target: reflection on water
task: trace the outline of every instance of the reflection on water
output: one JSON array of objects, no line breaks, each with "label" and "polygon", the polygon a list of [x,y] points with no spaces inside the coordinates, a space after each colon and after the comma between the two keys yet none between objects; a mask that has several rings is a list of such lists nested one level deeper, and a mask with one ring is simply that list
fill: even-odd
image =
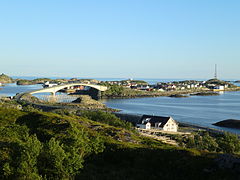
[{"label": "reflection on water", "polygon": [[46,101],[47,102],[62,102],[69,103],[77,99],[79,97],[76,95],[68,95],[63,93],[59,94],[57,93],[55,96],[53,95],[39,94],[41,95],[37,94],[33,96],[35,96],[42,100]]}]

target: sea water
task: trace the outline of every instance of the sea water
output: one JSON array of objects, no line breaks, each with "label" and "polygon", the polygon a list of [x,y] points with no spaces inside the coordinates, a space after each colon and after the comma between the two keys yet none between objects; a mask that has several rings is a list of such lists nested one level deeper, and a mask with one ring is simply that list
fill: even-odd
[{"label": "sea water", "polygon": [[[215,128],[232,132],[240,134],[240,130],[234,129],[217,127],[212,125],[212,124],[222,120],[231,119],[240,119],[240,92],[225,92],[217,96],[193,96],[186,98],[157,97],[151,98],[145,98],[123,99],[112,99],[101,101],[109,107],[119,109],[124,113],[135,114],[144,114],[164,116],[171,116],[178,121],[206,127]],[[0,87],[0,96],[13,96],[17,93],[25,92],[42,88],[42,84],[32,85],[17,85],[14,83],[6,84],[2,87]],[[151,82],[153,83],[163,81],[165,82],[174,81],[173,79],[143,79],[150,83]],[[68,102],[73,97],[69,98],[69,99],[62,95],[62,101]],[[104,80],[115,80],[110,78]]]}]

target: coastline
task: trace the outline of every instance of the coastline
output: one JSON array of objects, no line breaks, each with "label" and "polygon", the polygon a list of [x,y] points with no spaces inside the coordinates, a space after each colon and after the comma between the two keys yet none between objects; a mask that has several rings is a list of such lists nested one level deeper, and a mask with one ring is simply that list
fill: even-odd
[{"label": "coastline", "polygon": [[[204,129],[210,131],[220,132],[221,133],[226,131],[224,130],[218,130],[216,126],[216,129],[210,127],[210,128],[202,126],[189,123],[183,123],[179,122],[179,124],[183,126],[192,127],[196,129]],[[52,106],[52,104],[48,104],[47,106],[44,102],[44,104],[39,104],[35,105],[39,108],[44,109],[62,109],[66,108],[67,105],[63,103],[62,104],[58,104],[58,106]],[[155,97],[168,96],[168,94],[161,93],[163,94],[156,96],[157,95],[149,96],[143,96],[127,97],[121,98],[123,97],[114,98],[117,99],[129,99],[134,98]],[[240,90],[240,88],[230,88],[232,89],[227,89],[226,92],[231,92],[236,91],[236,92]],[[80,107],[74,106],[68,106],[69,109],[74,108],[78,109]],[[170,92],[165,92],[167,93],[176,94],[176,91],[168,91]],[[125,114],[125,116],[129,117],[134,118],[133,115]],[[179,94],[183,94],[183,92],[182,91],[178,91]],[[189,93],[189,91],[185,91],[185,93]],[[83,108],[87,110],[89,108]],[[124,114],[120,112],[119,114]],[[30,104],[32,105],[31,102]],[[121,119],[123,118],[122,116]],[[211,90],[210,92],[212,92]],[[94,110],[93,108],[92,110]],[[116,113],[115,111],[114,113]],[[209,93],[209,90],[208,91]],[[110,110],[111,112],[111,109]]]},{"label": "coastline", "polygon": [[[177,124],[178,122],[180,128],[190,128],[190,131],[207,131],[211,133],[218,134],[223,134],[228,131],[226,131],[213,128],[207,127],[202,126],[194,124],[182,122],[177,121]],[[122,120],[133,123],[135,126],[137,122],[139,122],[143,114],[130,114],[118,112],[114,112],[112,113],[116,115],[116,116]],[[239,133],[238,136],[240,137]]]},{"label": "coastline", "polygon": [[[202,90],[197,89],[181,91],[174,91],[156,92],[151,92],[145,91],[147,92],[141,91],[137,92],[140,94],[135,94],[117,95],[106,96],[104,95],[100,98],[103,99],[126,99],[137,98],[154,97],[167,97],[175,95],[188,95],[200,93],[206,93],[206,95],[202,95],[203,96],[210,96],[218,94],[220,92],[227,92],[240,91],[240,87],[236,87],[238,88],[230,88],[226,89],[223,91],[214,91],[207,89],[200,89]],[[201,95],[197,95],[200,96],[202,96]],[[179,98],[181,97],[176,97]]]}]

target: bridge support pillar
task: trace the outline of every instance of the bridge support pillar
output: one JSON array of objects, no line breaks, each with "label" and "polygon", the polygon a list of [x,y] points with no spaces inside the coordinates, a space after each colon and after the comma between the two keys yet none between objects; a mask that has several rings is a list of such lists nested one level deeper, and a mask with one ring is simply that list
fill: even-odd
[{"label": "bridge support pillar", "polygon": [[100,100],[102,93],[99,89],[97,96],[98,100],[99,98]]}]

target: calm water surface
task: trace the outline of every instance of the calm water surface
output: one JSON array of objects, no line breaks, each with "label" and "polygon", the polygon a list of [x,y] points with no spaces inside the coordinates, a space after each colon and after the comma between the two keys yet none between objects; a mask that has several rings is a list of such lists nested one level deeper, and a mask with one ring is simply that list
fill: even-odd
[{"label": "calm water surface", "polygon": [[16,85],[15,83],[11,83],[9,84],[5,84],[5,85],[0,87],[0,96],[13,96],[17,94],[15,93],[20,93],[29,91],[43,88],[41,84],[33,85]]},{"label": "calm water surface", "polygon": [[164,97],[146,98],[124,99],[120,99],[104,100],[103,102],[109,107],[119,109],[124,113],[135,114],[146,114],[164,116],[172,116],[176,121],[182,122],[208,127],[231,131],[231,132],[240,133],[240,130],[238,130],[227,128],[222,128],[214,126],[212,124],[219,121],[227,119],[240,119],[240,92],[226,92],[218,96],[192,96],[188,98],[176,98]]}]

